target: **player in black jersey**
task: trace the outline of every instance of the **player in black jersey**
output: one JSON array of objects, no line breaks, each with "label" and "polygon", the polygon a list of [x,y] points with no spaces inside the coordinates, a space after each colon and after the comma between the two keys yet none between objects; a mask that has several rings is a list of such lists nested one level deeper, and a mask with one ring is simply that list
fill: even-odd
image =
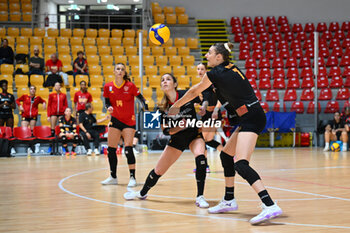
[{"label": "player in black jersey", "polygon": [[6,80],[1,80],[0,82],[0,86],[2,90],[2,93],[0,93],[0,126],[4,126],[5,125],[12,128],[14,125],[14,120],[13,111],[16,107],[15,99],[13,95],[13,94],[7,92],[8,88],[8,81]]},{"label": "player in black jersey", "polygon": [[171,135],[171,137],[166,147],[162,153],[155,168],[150,172],[142,189],[138,192],[130,191],[124,194],[124,198],[127,200],[132,200],[136,198],[145,199],[149,190],[156,184],[158,180],[180,156],[185,149],[189,148],[195,156],[196,166],[197,194],[196,205],[202,208],[206,208],[210,206],[206,201],[203,196],[206,174],[207,160],[204,154],[205,148],[205,143],[200,132],[200,129],[196,127],[186,127],[187,122],[196,122],[196,112],[194,106],[194,102],[200,102],[199,98],[188,102],[188,103],[181,107],[181,113],[179,118],[174,119],[167,117],[167,112],[170,106],[178,99],[184,95],[185,91],[177,91],[177,81],[175,77],[170,74],[164,74],[161,79],[161,88],[165,94],[160,104],[161,116],[161,126],[164,134]]},{"label": "player in black jersey", "polygon": [[73,143],[72,151],[71,153],[72,155],[76,155],[75,148],[76,148],[79,137],[77,133],[77,129],[76,120],[71,114],[72,114],[72,110],[70,108],[66,108],[64,114],[64,115],[59,118],[59,122],[60,132],[58,136],[62,139],[63,148],[65,149],[65,155],[69,157],[68,143],[70,139]]},{"label": "player in black jersey", "polygon": [[[175,102],[169,110],[169,115],[176,115],[181,107],[196,97],[203,91],[212,85],[216,88],[216,93],[219,100],[225,107],[230,115],[237,115],[236,121],[240,126],[231,136],[220,155],[225,177],[225,196],[221,202],[216,206],[208,209],[209,213],[220,213],[238,209],[238,207],[234,198],[234,181],[235,171],[246,180],[258,194],[262,202],[262,212],[258,215],[250,220],[250,224],[258,224],[267,220],[278,216],[282,214],[282,210],[277,204],[273,202],[256,171],[249,165],[249,161],[254,150],[259,133],[264,129],[266,122],[266,116],[248,80],[245,76],[234,64],[230,63],[230,54],[234,44],[228,43],[218,43],[211,46],[207,54],[205,55],[208,61],[208,66],[213,67],[211,71],[206,73],[200,82],[189,89],[187,93],[182,98]],[[236,124],[231,120],[230,125]],[[235,156],[235,161],[232,157]]]}]

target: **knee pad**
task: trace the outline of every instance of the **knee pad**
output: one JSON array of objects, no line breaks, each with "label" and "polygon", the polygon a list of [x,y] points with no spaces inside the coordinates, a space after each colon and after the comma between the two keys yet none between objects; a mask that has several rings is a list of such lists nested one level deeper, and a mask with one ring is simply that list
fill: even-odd
[{"label": "knee pad", "polygon": [[107,149],[108,154],[108,158],[115,158],[113,157],[117,158],[116,149],[117,148],[109,147]]},{"label": "knee pad", "polygon": [[220,157],[222,165],[222,166],[224,169],[224,176],[227,177],[234,177],[235,175],[235,170],[234,166],[235,164],[233,158],[233,156],[231,156],[226,153],[222,151],[220,153]]},{"label": "knee pad", "polygon": [[136,162],[135,157],[133,151],[133,147],[131,146],[125,146],[125,154],[127,159],[127,163],[130,165],[131,164],[135,164]]},{"label": "knee pad", "polygon": [[209,141],[205,142],[206,144],[207,145],[211,147],[216,149],[220,144],[220,143],[214,140]]},{"label": "knee pad", "polygon": [[134,137],[138,138],[139,139],[140,139],[141,133],[141,132],[137,130],[135,133]]},{"label": "knee pad", "polygon": [[80,136],[76,135],[74,137],[74,142],[77,143],[79,142],[79,137]]},{"label": "knee pad", "polygon": [[249,162],[246,160],[239,160],[239,161],[235,163],[235,169],[242,178],[246,180],[251,185],[261,178],[260,177],[254,169],[249,166]]},{"label": "knee pad", "polygon": [[66,136],[62,136],[61,138],[63,142],[66,142],[67,141],[67,137]]},{"label": "knee pad", "polygon": [[207,160],[205,156],[204,155],[200,155],[195,158],[196,166],[196,179],[199,180],[204,180],[206,176]]}]

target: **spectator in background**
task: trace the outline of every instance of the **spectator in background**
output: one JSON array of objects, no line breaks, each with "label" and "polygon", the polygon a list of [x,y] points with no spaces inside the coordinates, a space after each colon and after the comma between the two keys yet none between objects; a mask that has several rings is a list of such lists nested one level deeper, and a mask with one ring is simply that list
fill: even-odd
[{"label": "spectator in background", "polygon": [[51,133],[53,137],[55,133],[55,127],[57,123],[57,121],[59,117],[64,115],[65,110],[68,106],[66,94],[61,92],[61,84],[57,81],[54,86],[54,91],[49,95],[47,111],[48,121],[50,122],[51,128]]},{"label": "spectator in background", "polygon": [[92,98],[91,94],[87,91],[87,85],[86,81],[81,81],[80,84],[80,91],[76,92],[74,96],[74,109],[76,113],[76,117],[79,125],[79,115],[83,112],[85,111],[85,105],[92,102]]},{"label": "spectator in background", "polygon": [[[53,84],[57,82],[62,83],[62,78],[65,85],[67,86],[69,85],[68,80],[68,76],[66,73],[62,72],[62,68],[63,66],[62,62],[58,59],[56,54],[55,53],[51,55],[51,59],[47,60],[45,65],[46,67],[46,71],[48,76],[44,86],[47,87],[53,86]],[[61,77],[61,79],[58,77],[57,76],[57,75]]]},{"label": "spectator in background", "polygon": [[7,39],[3,39],[2,42],[2,46],[0,48],[0,65],[3,64],[14,64],[14,54],[13,49],[9,46],[8,45],[8,41]]},{"label": "spectator in background", "polygon": [[100,133],[94,125],[94,124],[102,122],[111,118],[108,114],[105,118],[97,120],[96,119],[92,114],[93,108],[91,103],[87,103],[85,106],[85,111],[80,114],[79,117],[79,124],[80,134],[83,138],[83,140],[84,146],[87,151],[87,155],[91,155],[92,153],[92,149],[90,148],[89,139],[93,139],[95,149],[94,150],[95,155],[99,155],[99,133]]},{"label": "spectator in background", "polygon": [[29,68],[28,77],[30,81],[30,75],[35,74],[42,75],[44,78],[44,73],[45,63],[43,58],[39,57],[40,50],[39,49],[36,45],[34,48],[34,56],[32,56],[29,60]]},{"label": "spectator in background", "polygon": [[5,125],[12,128],[14,126],[14,122],[13,109],[17,108],[16,107],[15,100],[13,94],[7,92],[8,88],[8,81],[6,80],[1,80],[0,82],[0,86],[2,90],[2,93],[0,93],[0,126],[5,126]]},{"label": "spectator in background", "polygon": [[344,111],[341,115],[342,121],[345,123],[350,116],[350,107],[345,107]]},{"label": "spectator in background", "polygon": [[30,126],[30,127],[32,131],[35,126],[37,121],[38,113],[38,108],[39,104],[43,104],[43,108],[45,111],[46,107],[46,101],[39,96],[36,96],[36,87],[32,85],[29,90],[29,95],[27,94],[22,95],[21,97],[16,100],[16,102],[19,108],[20,112],[22,116],[21,127],[26,127]]},{"label": "spectator in background", "polygon": [[82,51],[78,51],[80,52],[77,52],[77,57],[74,61],[73,64],[73,68],[74,74],[73,72],[74,79],[74,83],[75,81],[75,76],[78,75],[88,75],[88,65],[87,61],[84,57],[84,53]]},{"label": "spectator in background", "polygon": [[73,143],[72,151],[71,153],[72,155],[76,155],[75,148],[76,148],[79,137],[77,133],[77,128],[76,119],[70,115],[73,113],[69,107],[67,107],[64,112],[64,115],[59,117],[59,123],[60,131],[59,136],[62,140],[63,147],[65,150],[65,155],[68,156],[70,155],[68,147],[68,142],[70,139]]},{"label": "spectator in background", "polygon": [[325,146],[324,151],[329,151],[330,149],[330,141],[336,141],[341,140],[343,143],[342,151],[347,151],[347,146],[348,136],[345,127],[344,123],[341,118],[339,112],[335,112],[334,115],[334,119],[329,121],[326,127],[325,128],[325,136],[324,134],[325,140]]}]

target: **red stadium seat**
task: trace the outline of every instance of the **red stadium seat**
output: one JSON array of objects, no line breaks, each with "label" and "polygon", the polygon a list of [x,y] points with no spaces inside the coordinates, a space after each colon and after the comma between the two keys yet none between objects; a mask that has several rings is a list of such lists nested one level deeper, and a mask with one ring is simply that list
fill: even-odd
[{"label": "red stadium seat", "polygon": [[278,22],[278,25],[288,24],[289,23],[287,17],[288,16],[279,16],[278,19],[277,24]]},{"label": "red stadium seat", "polygon": [[276,112],[280,112],[280,102],[275,102],[273,106],[273,111]]},{"label": "red stadium seat", "polygon": [[259,69],[266,68],[270,68],[270,62],[268,58],[264,58],[260,59],[259,65]]},{"label": "red stadium seat", "polygon": [[277,24],[276,20],[274,16],[267,16],[266,19],[266,25],[268,25],[268,26],[272,24]]},{"label": "red stadium seat", "polygon": [[342,74],[340,67],[336,66],[330,68],[328,76],[332,77],[337,76],[341,76],[341,72]]},{"label": "red stadium seat", "polygon": [[274,49],[275,50],[276,49],[275,42],[272,40],[268,40],[265,44],[265,50]]},{"label": "red stadium seat", "polygon": [[310,67],[311,67],[311,61],[309,57],[303,57],[302,59],[301,57],[299,64],[299,68]]},{"label": "red stadium seat", "polygon": [[243,16],[242,23],[243,26],[249,25],[253,25],[253,22],[251,18],[252,17],[246,16],[244,18]]},{"label": "red stadium seat", "polygon": [[294,89],[287,89],[284,96],[284,101],[296,101],[297,97],[296,90]]},{"label": "red stadium seat", "polygon": [[348,55],[343,55],[340,62],[340,66],[342,67],[346,66],[350,66],[350,56]]},{"label": "red stadium seat", "polygon": [[264,111],[267,112],[269,111],[269,105],[265,102],[260,102],[260,104]]},{"label": "red stadium seat", "polygon": [[322,32],[327,31],[327,24],[325,22],[321,22],[317,24],[316,32],[317,31],[318,32]]},{"label": "red stadium seat", "polygon": [[260,41],[254,41],[252,47],[253,50],[263,50],[263,43]]},{"label": "red stadium seat", "polygon": [[292,32],[294,33],[298,33],[303,31],[303,29],[302,24],[298,23],[294,23],[296,24],[293,24],[292,28]]},{"label": "red stadium seat", "polygon": [[239,57],[240,60],[245,60],[249,58],[250,58],[250,51],[248,50],[240,50]]},{"label": "red stadium seat", "polygon": [[325,66],[319,66],[318,71],[318,76],[327,76],[328,75],[327,70]]},{"label": "red stadium seat", "polygon": [[314,92],[310,89],[303,89],[300,99],[301,101],[305,101],[314,100]]},{"label": "red stadium seat", "polygon": [[315,31],[315,27],[313,23],[306,23],[304,28],[304,32],[308,33],[313,32]]},{"label": "red stadium seat", "polygon": [[324,48],[320,48],[319,51],[319,56],[321,57],[325,57],[326,58],[330,55],[329,50],[327,47],[322,47]]},{"label": "red stadium seat", "polygon": [[282,40],[282,36],[280,32],[275,32],[272,34],[272,38],[270,38],[274,41],[278,41]]},{"label": "red stadium seat", "polygon": [[246,77],[249,79],[258,79],[258,77],[257,72],[255,68],[248,68],[246,72]]},{"label": "red stadium seat", "polygon": [[280,32],[282,33],[286,33],[291,31],[289,24],[285,23],[286,24],[282,24],[280,28]]},{"label": "red stadium seat", "polygon": [[297,68],[295,67],[290,67],[289,69],[288,67],[287,76],[288,80],[290,78],[296,77],[294,78],[299,78],[299,72]]},{"label": "red stadium seat", "polygon": [[270,49],[268,50],[267,50],[265,54],[265,58],[270,59],[275,59],[277,57],[276,50],[274,49]]},{"label": "red stadium seat", "polygon": [[314,87],[314,80],[312,76],[307,76],[303,78],[302,81],[301,88],[310,88]]},{"label": "red stadium seat", "polygon": [[304,49],[307,50],[305,52],[305,56],[303,57],[314,58],[314,48],[313,47],[309,47],[309,48]]},{"label": "red stadium seat", "polygon": [[[325,61],[323,57],[318,57],[318,66],[320,67],[324,67],[325,65]],[[313,65],[314,67],[314,62]]]},{"label": "red stadium seat", "polygon": [[327,40],[328,41],[332,39],[333,39],[332,33],[329,31],[324,31],[322,34],[321,39]]},{"label": "red stadium seat", "polygon": [[290,57],[289,49],[281,49],[279,52],[278,57],[285,59],[288,59],[286,58]]},{"label": "red stadium seat", "polygon": [[329,31],[334,32],[338,31],[340,29],[339,24],[338,22],[331,22],[329,27]]},{"label": "red stadium seat", "polygon": [[341,30],[344,31],[349,31],[350,29],[350,22],[348,21],[346,21],[342,23]]},{"label": "red stadium seat", "polygon": [[264,79],[260,79],[259,82],[259,89],[271,89],[271,85],[270,80],[269,78],[262,78]]},{"label": "red stadium seat", "polygon": [[302,57],[303,57],[303,53],[301,48],[296,48],[292,50],[292,52],[291,56],[296,58],[299,59]]},{"label": "red stadium seat", "polygon": [[330,56],[327,61],[326,65],[327,67],[336,66],[338,65],[338,61],[337,57],[333,56]]},{"label": "red stadium seat", "polygon": [[302,48],[301,42],[298,40],[295,40],[291,41],[291,43],[290,48],[293,49],[298,48]]},{"label": "red stadium seat", "polygon": [[264,24],[264,20],[262,16],[256,16],[254,19],[254,24],[255,26],[259,24]]},{"label": "red stadium seat", "polygon": [[250,83],[253,89],[257,89],[257,86],[256,79],[252,78],[253,79],[248,79],[248,80]]},{"label": "red stadium seat", "polygon": [[256,28],[256,33],[260,34],[261,33],[266,33],[267,32],[266,28],[264,24],[259,24],[261,25],[257,25]]},{"label": "red stadium seat", "polygon": [[294,36],[293,32],[289,32],[291,31],[287,32],[286,32],[284,36],[284,40],[289,41],[289,42],[294,40]]},{"label": "red stadium seat", "polygon": [[306,49],[311,47],[312,49],[314,46],[314,41],[309,39],[305,40],[303,45],[303,49]]},{"label": "red stadium seat", "polygon": [[344,70],[342,76],[348,78],[346,77],[350,77],[350,66],[346,66],[345,68],[344,66]]},{"label": "red stadium seat", "polygon": [[307,40],[307,36],[305,32],[301,31],[300,33],[299,31],[295,39],[300,40],[298,41],[303,41]]},{"label": "red stadium seat", "polygon": [[325,88],[321,89],[318,99],[319,100],[331,100],[332,98],[332,92],[330,88]]},{"label": "red stadium seat", "polygon": [[329,101],[326,106],[325,113],[334,113],[339,111],[339,103],[336,101]]},{"label": "red stadium seat", "polygon": [[328,44],[326,40],[322,39],[319,39],[319,48],[328,48]]},{"label": "red stadium seat", "polygon": [[280,77],[276,78],[275,78],[273,82],[273,89],[284,89],[286,88],[285,83],[285,79]]},{"label": "red stadium seat", "polygon": [[289,46],[288,41],[284,40],[280,40],[277,47],[279,50],[284,49],[289,49]]},{"label": "red stadium seat", "polygon": [[347,76],[345,83],[344,82],[344,87],[349,88],[350,88],[350,75],[348,78]]},{"label": "red stadium seat", "polygon": [[239,17],[231,17],[230,25],[232,26],[233,25],[237,24],[241,24],[240,19]]},{"label": "red stadium seat", "polygon": [[288,59],[287,57],[285,68],[296,67],[297,67],[297,61],[296,57],[289,57]]},{"label": "red stadium seat", "polygon": [[276,24],[272,24],[268,26],[268,33],[271,33],[269,34],[274,33],[278,32],[278,26]]},{"label": "red stadium seat", "polygon": [[288,79],[287,88],[288,89],[296,89],[300,88],[300,85],[299,78],[294,78],[296,77]]},{"label": "red stadium seat", "polygon": [[336,100],[348,100],[350,97],[350,93],[349,88],[340,88],[338,91],[336,98]]},{"label": "red stadium seat", "polygon": [[343,53],[343,51],[341,47],[334,47],[332,50],[331,56],[340,57],[342,57]]},{"label": "red stadium seat", "polygon": [[240,24],[235,24],[237,25],[233,25],[232,28],[232,33],[234,34],[239,33],[243,33],[243,30]]},{"label": "red stadium seat", "polygon": [[[314,101],[310,101],[308,105],[307,112],[309,114],[314,114],[315,108],[315,103]],[[322,112],[321,111],[321,106],[319,102],[318,103],[318,113]]]},{"label": "red stadium seat", "polygon": [[259,41],[265,42],[270,40],[270,38],[269,33],[265,32],[261,32],[263,33],[260,33],[259,37]]},{"label": "red stadium seat", "polygon": [[345,50],[347,47],[350,47],[350,38],[345,38],[343,41],[342,46]]},{"label": "red stadium seat", "polygon": [[330,83],[330,88],[341,88],[343,86],[343,82],[342,77],[338,76],[333,76]]},{"label": "red stadium seat", "polygon": [[278,91],[273,89],[269,89],[266,94],[266,101],[279,101],[279,95]]},{"label": "red stadium seat", "polygon": [[239,46],[239,50],[250,50],[250,43],[247,41],[241,41]]},{"label": "red stadium seat", "polygon": [[259,89],[254,89],[254,92],[259,101],[263,100],[262,99],[261,93],[260,93]]},{"label": "red stadium seat", "polygon": [[312,68],[308,67],[304,67],[301,72],[300,76],[301,78],[308,77],[312,77],[313,75],[313,73]]},{"label": "red stadium seat", "polygon": [[272,66],[272,68],[282,68],[284,67],[284,63],[282,58],[276,57],[273,59]]},{"label": "red stadium seat", "polygon": [[256,59],[257,60],[264,58],[263,50],[254,50],[252,54],[252,58]]},{"label": "red stadium seat", "polygon": [[345,112],[345,108],[348,107],[350,107],[350,102],[348,100],[344,103],[343,107],[342,112]]},{"label": "red stadium seat", "polygon": [[345,35],[343,31],[341,30],[337,30],[339,31],[336,31],[333,38],[340,40],[344,40],[345,39]]},{"label": "red stadium seat", "polygon": [[271,72],[269,68],[262,68],[264,69],[260,69],[259,75],[259,79],[261,79],[266,78],[271,79]]},{"label": "red stadium seat", "polygon": [[248,33],[247,37],[247,41],[252,42],[256,40],[257,40],[257,34],[256,36],[255,32],[250,32],[252,33]]},{"label": "red stadium seat", "polygon": [[340,41],[337,39],[332,39],[329,44],[329,48],[332,49],[336,47],[341,47]]},{"label": "red stadium seat", "polygon": [[299,101],[294,101],[291,106],[291,111],[293,112],[297,112],[295,113],[300,114],[304,113],[304,106],[303,102]]},{"label": "red stadium seat", "polygon": [[247,24],[249,25],[244,26],[244,28],[243,32],[246,34],[250,33],[254,33],[254,29],[253,25]]},{"label": "red stadium seat", "polygon": [[28,144],[34,144],[34,139],[35,141],[36,137],[32,136],[32,132],[30,128],[28,127],[14,127],[13,132],[13,136],[14,136],[16,141],[26,142]]},{"label": "red stadium seat", "polygon": [[327,76],[318,76],[317,83],[318,88],[328,88],[329,85]]},{"label": "red stadium seat", "polygon": [[276,67],[273,71],[273,76],[271,76],[275,79],[280,78],[285,79],[285,73],[283,67]]},{"label": "red stadium seat", "polygon": [[243,33],[236,33],[234,37],[234,41],[236,42],[240,42],[245,40],[244,35]]},{"label": "red stadium seat", "polygon": [[257,64],[255,59],[253,58],[249,58],[247,59],[246,60],[245,66],[246,70],[248,68],[257,68]]}]

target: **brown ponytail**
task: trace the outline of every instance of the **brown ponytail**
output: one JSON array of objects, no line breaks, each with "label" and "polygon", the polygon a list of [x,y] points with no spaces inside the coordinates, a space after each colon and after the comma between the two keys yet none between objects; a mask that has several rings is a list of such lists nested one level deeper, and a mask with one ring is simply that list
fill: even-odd
[{"label": "brown ponytail", "polygon": [[213,45],[217,54],[221,54],[223,56],[223,60],[226,62],[229,62],[230,60],[230,58],[231,52],[234,46],[231,42],[226,42],[228,43],[217,43]]}]

